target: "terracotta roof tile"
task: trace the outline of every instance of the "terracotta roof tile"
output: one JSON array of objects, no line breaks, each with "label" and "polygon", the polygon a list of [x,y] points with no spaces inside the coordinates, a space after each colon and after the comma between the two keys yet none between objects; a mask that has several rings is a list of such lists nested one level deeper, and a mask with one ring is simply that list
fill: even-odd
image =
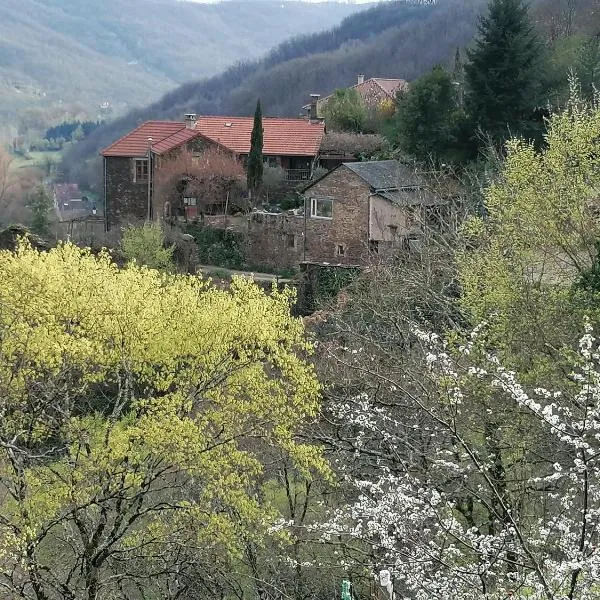
[{"label": "terracotta roof tile", "polygon": [[402,79],[372,78],[373,81],[382,88],[385,92],[391,96],[395,96],[396,92],[400,90],[404,90],[408,85],[406,81]]},{"label": "terracotta roof tile", "polygon": [[[251,133],[253,125],[253,117],[235,117],[207,116],[198,118],[195,129],[188,129],[183,122],[155,121],[146,122],[102,151],[102,156],[144,156],[147,151],[149,136],[153,139],[153,151],[157,154],[163,154],[197,137],[207,138],[238,154],[249,154]],[[263,154],[277,156],[285,155],[292,156],[317,156],[325,130],[324,123],[312,123],[304,119],[280,118],[268,118],[263,118],[264,138]]]},{"label": "terracotta roof tile", "polygon": [[[306,120],[297,118],[263,118],[264,139],[263,154],[277,156],[285,155],[294,156],[317,156],[325,130],[324,124],[320,122],[310,122]],[[253,124],[253,117],[199,117],[196,129],[202,135],[239,154],[247,154],[250,150],[250,141]]]},{"label": "terracotta roof tile", "polygon": [[148,138],[152,138],[153,142],[153,147],[172,135],[185,128],[185,124],[181,122],[159,121],[147,121],[112,144],[100,152],[104,156],[121,156],[125,157],[144,156],[147,154],[148,146]]},{"label": "terracotta roof tile", "polygon": [[54,192],[59,203],[63,203],[67,202],[71,200],[80,200],[82,196],[77,183],[65,183],[63,184],[55,184],[54,188]]}]

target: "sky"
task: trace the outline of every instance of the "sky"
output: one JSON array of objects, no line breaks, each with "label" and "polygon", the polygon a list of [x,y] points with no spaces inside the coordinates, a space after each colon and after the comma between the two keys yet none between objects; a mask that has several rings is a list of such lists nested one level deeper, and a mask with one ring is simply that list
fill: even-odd
[{"label": "sky", "polygon": [[[382,2],[387,0],[304,0],[302,1],[315,3],[316,2],[336,2],[348,4],[362,4]],[[187,1],[203,3],[214,3],[223,1],[227,0],[187,0]],[[289,0],[280,0],[284,2]]]}]

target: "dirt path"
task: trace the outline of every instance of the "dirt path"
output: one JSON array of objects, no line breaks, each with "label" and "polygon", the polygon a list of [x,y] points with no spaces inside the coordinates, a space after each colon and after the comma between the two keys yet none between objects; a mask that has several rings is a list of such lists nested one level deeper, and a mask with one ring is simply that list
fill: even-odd
[{"label": "dirt path", "polygon": [[260,282],[266,282],[291,283],[292,280],[288,278],[284,278],[274,274],[227,269],[212,265],[199,265],[198,270],[204,275],[210,276],[213,274],[227,274],[229,277],[234,276],[241,276],[251,278],[255,281]]}]

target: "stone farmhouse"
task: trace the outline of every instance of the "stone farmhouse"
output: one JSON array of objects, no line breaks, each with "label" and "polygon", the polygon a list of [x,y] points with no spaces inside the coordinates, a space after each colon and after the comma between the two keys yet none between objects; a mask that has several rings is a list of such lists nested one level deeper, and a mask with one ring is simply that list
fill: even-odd
[{"label": "stone farmhouse", "polygon": [[[153,215],[154,199],[154,180],[162,161],[174,155],[183,147],[191,151],[200,151],[208,146],[213,146],[228,152],[244,163],[249,153],[253,117],[197,116],[193,114],[187,114],[184,121],[147,121],[100,152],[104,163],[104,205],[107,230],[129,219],[151,219],[161,215]],[[264,138],[263,155],[267,164],[282,167],[285,171],[287,179],[292,182],[310,181],[317,164],[319,150],[325,131],[325,126],[319,119],[285,118],[267,118],[263,119]]]},{"label": "stone farmhouse", "polygon": [[[383,78],[379,78],[375,77],[366,79],[364,75],[360,74],[357,78],[357,83],[348,88],[356,90],[367,107],[372,108],[378,108],[386,99],[394,103],[397,93],[408,90],[408,83],[405,79]],[[313,117],[323,117],[323,110],[333,94],[322,97],[314,93],[311,97],[316,104],[316,113],[310,115]],[[303,106],[303,111],[311,112],[311,104]]]},{"label": "stone farmhouse", "polygon": [[427,186],[426,182],[409,167],[395,160],[344,163],[307,186],[303,191],[304,207],[295,214],[290,212],[279,214],[256,212],[249,217],[248,230],[248,254],[251,264],[265,264],[277,268],[294,267],[303,262],[361,266],[369,263],[375,255],[383,255],[394,249],[407,250],[418,245],[422,236],[423,224],[434,220],[435,213],[439,210],[439,201]]}]

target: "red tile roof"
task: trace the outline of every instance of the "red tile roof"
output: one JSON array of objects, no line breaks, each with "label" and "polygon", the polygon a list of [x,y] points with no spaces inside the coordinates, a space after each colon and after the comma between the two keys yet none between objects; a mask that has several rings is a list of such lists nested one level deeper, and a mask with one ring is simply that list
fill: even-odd
[{"label": "red tile roof", "polygon": [[391,96],[395,96],[398,90],[403,90],[408,87],[408,83],[402,79],[372,78],[372,82],[373,81],[382,88],[385,92]]},{"label": "red tile roof", "polygon": [[[148,136],[153,140],[152,149],[157,154],[163,154],[197,137],[204,137],[237,154],[247,154],[250,150],[250,141],[253,124],[253,117],[202,116],[198,118],[195,129],[188,129],[183,122],[151,121],[143,124],[102,151],[102,156],[142,156],[146,154],[148,146]],[[263,154],[275,156],[317,156],[325,130],[324,124],[319,122],[310,122],[304,119],[282,118],[268,118],[263,118],[264,139]]]},{"label": "red tile roof", "polygon": [[54,192],[58,202],[62,204],[63,203],[67,203],[72,200],[81,200],[82,196],[77,183],[66,183],[62,184],[55,184],[54,188]]},{"label": "red tile roof", "polygon": [[152,138],[153,142],[153,147],[168,137],[185,128],[185,124],[181,122],[159,121],[149,121],[142,124],[100,152],[104,156],[121,156],[125,157],[146,156],[148,149],[148,138]]},{"label": "red tile roof", "polygon": [[[397,91],[407,91],[409,83],[403,79],[381,78],[368,78],[361,83],[357,83],[347,88],[356,90],[360,96],[367,105],[377,104],[387,97],[394,100]],[[333,95],[332,93],[319,99],[318,103],[321,108]],[[310,109],[310,103],[301,107],[305,110]]]}]

